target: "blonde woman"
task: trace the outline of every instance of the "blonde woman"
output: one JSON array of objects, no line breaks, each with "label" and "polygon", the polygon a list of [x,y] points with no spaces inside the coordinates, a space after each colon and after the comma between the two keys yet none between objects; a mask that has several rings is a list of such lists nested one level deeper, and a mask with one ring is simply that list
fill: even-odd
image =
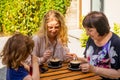
[{"label": "blonde woman", "polygon": [[69,53],[69,50],[67,46],[68,39],[67,30],[67,26],[65,24],[64,18],[63,14],[62,16],[60,12],[53,10],[48,11],[45,15],[44,15],[42,24],[40,28],[40,30],[37,35],[33,36],[33,41],[34,39],[35,46],[33,50],[33,54],[36,54],[39,58],[39,63],[40,65],[47,61],[53,56],[56,58],[58,58],[62,61],[66,60],[70,59],[69,60],[73,58],[74,57],[72,56],[76,54],[67,54]]}]

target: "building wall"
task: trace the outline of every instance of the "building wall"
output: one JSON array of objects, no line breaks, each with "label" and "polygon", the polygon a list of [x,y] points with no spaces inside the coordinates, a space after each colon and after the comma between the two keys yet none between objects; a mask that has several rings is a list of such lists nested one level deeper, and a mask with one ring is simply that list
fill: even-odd
[{"label": "building wall", "polygon": [[77,7],[78,9],[77,5],[78,6],[77,0],[72,0],[71,3],[71,4],[67,11],[65,17],[66,15],[65,19],[66,17],[66,24],[69,30],[70,29],[77,29],[78,27],[78,22],[79,24],[78,19],[78,12]]},{"label": "building wall", "polygon": [[120,25],[120,0],[104,0],[104,4],[105,6],[104,7],[104,11],[109,20],[109,22],[112,28],[114,23],[119,23]]},{"label": "building wall", "polygon": [[[111,27],[113,27],[114,23],[119,23],[120,25],[120,0],[104,0],[104,12],[106,16],[107,16]],[[89,11],[90,13],[90,9],[91,3],[90,5],[91,1],[90,3],[91,0],[82,0],[82,16],[86,15]]]},{"label": "building wall", "polygon": [[[79,20],[80,16],[79,12],[80,14],[81,12],[83,17],[84,16],[88,14],[90,12],[91,8],[91,0],[82,0],[80,4],[79,2],[81,1],[77,0],[72,0],[71,5],[68,9],[66,16],[66,23],[69,29],[78,29],[79,27],[80,18]],[[120,12],[120,8],[119,10],[120,7],[119,2],[120,4],[120,0],[104,0],[104,12],[106,16],[107,16],[111,27],[113,27],[114,23],[119,23],[120,25],[120,14],[119,16]],[[79,5],[82,5],[82,8],[79,7]]]},{"label": "building wall", "polygon": [[84,16],[88,13],[90,12],[90,0],[82,0],[82,16]]}]

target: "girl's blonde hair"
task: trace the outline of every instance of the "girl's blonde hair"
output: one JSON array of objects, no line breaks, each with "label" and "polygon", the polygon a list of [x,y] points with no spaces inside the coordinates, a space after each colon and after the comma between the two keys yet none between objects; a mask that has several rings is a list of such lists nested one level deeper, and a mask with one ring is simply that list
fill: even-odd
[{"label": "girl's blonde hair", "polygon": [[64,47],[64,45],[67,46],[68,39],[67,35],[68,37],[67,32],[67,27],[65,23],[64,16],[59,12],[55,10],[51,10],[49,11],[44,15],[40,29],[38,33],[39,36],[42,37],[40,36],[45,36],[46,41],[46,45],[48,45],[48,41],[47,30],[47,23],[49,22],[51,18],[55,18],[56,20],[56,22],[57,20],[60,25],[60,29],[59,33],[56,38],[58,39],[56,40],[59,40],[63,45]]},{"label": "girl's blonde hair", "polygon": [[4,47],[2,53],[2,63],[6,65],[7,65],[7,67],[17,68],[21,65],[21,61],[25,61],[28,56],[30,55],[32,50],[33,50],[34,44],[33,40],[31,39],[27,36],[23,35],[19,33],[20,34],[16,34],[9,38]]}]

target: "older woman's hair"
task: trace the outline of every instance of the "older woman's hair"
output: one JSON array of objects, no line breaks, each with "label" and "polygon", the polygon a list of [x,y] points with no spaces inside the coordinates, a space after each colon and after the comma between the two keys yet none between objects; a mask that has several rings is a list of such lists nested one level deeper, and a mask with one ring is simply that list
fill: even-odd
[{"label": "older woman's hair", "polygon": [[16,34],[15,34],[11,37],[9,38],[4,47],[2,53],[2,59],[3,57],[2,62],[4,64],[8,66],[6,67],[19,68],[17,67],[21,65],[21,61],[25,61],[28,56],[30,55],[32,50],[33,50],[34,44],[33,40],[27,36],[23,35],[19,33],[18,33]]},{"label": "older woman's hair", "polygon": [[58,11],[54,10],[50,10],[44,15],[40,29],[40,31],[38,33],[39,36],[45,36],[46,40],[46,45],[48,40],[47,33],[47,23],[53,18],[55,18],[56,22],[57,20],[60,25],[60,30],[58,36],[57,34],[57,39],[60,40],[63,45],[67,45],[68,39],[67,35],[68,37],[67,33],[67,27],[65,23],[64,16]]},{"label": "older woman's hair", "polygon": [[110,29],[109,23],[107,18],[104,13],[95,11],[92,12],[91,11],[88,15],[87,14],[83,20],[83,24],[82,22],[83,27],[92,28],[96,28],[96,29],[100,36],[102,36],[107,33],[109,33]]}]

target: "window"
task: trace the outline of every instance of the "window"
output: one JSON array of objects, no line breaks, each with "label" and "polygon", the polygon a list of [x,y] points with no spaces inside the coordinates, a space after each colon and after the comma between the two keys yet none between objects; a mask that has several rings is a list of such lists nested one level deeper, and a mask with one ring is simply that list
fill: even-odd
[{"label": "window", "polygon": [[99,11],[104,12],[104,0],[91,0],[91,11]]}]

